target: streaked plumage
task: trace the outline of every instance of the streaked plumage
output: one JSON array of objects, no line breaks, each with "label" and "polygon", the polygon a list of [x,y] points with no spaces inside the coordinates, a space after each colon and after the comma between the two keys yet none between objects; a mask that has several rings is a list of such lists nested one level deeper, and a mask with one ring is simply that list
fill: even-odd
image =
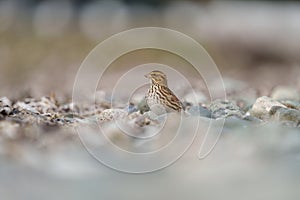
[{"label": "streaked plumage", "polygon": [[167,78],[166,76],[163,72],[155,70],[157,71],[153,71],[146,75],[144,76],[151,80],[151,84],[147,94],[146,97],[146,101],[148,105],[151,109],[154,105],[159,105],[163,106],[166,110],[167,112],[178,111],[178,112],[182,110],[182,105],[178,98],[175,95],[168,87],[167,82]]}]

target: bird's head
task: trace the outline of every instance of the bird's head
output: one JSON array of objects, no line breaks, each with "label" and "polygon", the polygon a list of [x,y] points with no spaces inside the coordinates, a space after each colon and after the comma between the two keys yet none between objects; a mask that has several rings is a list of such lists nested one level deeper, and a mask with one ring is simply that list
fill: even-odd
[{"label": "bird's head", "polygon": [[156,70],[154,71],[153,71],[145,75],[145,77],[150,79],[152,83],[153,84],[158,85],[167,86],[167,79],[166,75],[163,72]]}]

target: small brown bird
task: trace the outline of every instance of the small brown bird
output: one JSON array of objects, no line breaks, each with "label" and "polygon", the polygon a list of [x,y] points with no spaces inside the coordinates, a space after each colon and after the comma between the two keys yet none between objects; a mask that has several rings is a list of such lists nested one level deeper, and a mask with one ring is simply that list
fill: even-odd
[{"label": "small brown bird", "polygon": [[[178,111],[178,112],[182,110],[182,104],[179,100],[174,94],[168,87],[167,82],[167,77],[163,72],[155,70],[145,75],[145,77],[150,79],[151,83],[150,87],[146,96],[146,101],[151,110],[153,111],[153,107],[156,105],[163,106],[166,111],[167,112]],[[157,113],[157,111],[154,112]]]}]

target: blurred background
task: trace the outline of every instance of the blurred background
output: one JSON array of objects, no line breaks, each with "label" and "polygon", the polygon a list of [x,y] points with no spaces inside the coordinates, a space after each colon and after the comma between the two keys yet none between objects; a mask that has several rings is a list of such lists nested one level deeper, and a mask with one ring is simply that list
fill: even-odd
[{"label": "blurred background", "polygon": [[33,96],[40,96],[53,91],[60,95],[70,95],[76,72],[86,55],[100,42],[113,34],[135,27],[150,26],[156,26],[169,28],[180,31],[194,38],[205,47],[220,69],[222,75],[245,81],[255,88],[260,89],[262,94],[267,94],[276,84],[286,84],[300,87],[299,73],[300,51],[299,39],[300,29],[300,1],[223,1],[201,0],[186,1],[156,0],[101,0],[97,1],[39,0],[0,0],[0,96],[6,96],[16,98],[29,93]]},{"label": "blurred background", "polygon": [[[5,96],[13,100],[29,96],[37,98],[55,92],[58,97],[70,99],[75,76],[80,65],[88,54],[97,44],[115,33],[136,27],[155,26],[174,29],[190,36],[202,44],[216,63],[225,79],[230,81],[233,90],[244,84],[259,91],[253,97],[255,101],[257,96],[268,95],[272,89],[278,85],[287,85],[300,90],[300,1],[269,1],[165,0],[40,0],[0,0],[0,96]],[[196,156],[202,141],[197,141],[186,156],[167,169],[155,173],[138,176],[118,173],[101,165],[85,152],[76,134],[70,141],[70,134],[63,134],[55,129],[56,135],[35,133],[33,140],[20,140],[17,145],[12,139],[0,140],[0,161],[0,199],[162,199],[299,199],[299,171],[300,163],[299,150],[300,142],[299,129],[278,126],[271,123],[259,127],[242,122],[228,119],[228,123],[224,130],[224,134],[213,153],[206,160],[198,160]],[[122,73],[124,62],[127,68],[131,63],[124,59],[115,69],[115,73]],[[2,130],[15,130],[13,126],[3,121]],[[144,55],[150,52],[134,55],[149,62]],[[209,122],[204,120],[201,126],[207,127]],[[93,135],[89,140],[94,142]],[[248,98],[243,93],[242,98]]]}]

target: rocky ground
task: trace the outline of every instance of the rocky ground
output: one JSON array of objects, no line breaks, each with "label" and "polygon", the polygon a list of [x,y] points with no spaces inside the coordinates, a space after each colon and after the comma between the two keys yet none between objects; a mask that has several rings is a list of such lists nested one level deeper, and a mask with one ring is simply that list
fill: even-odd
[{"label": "rocky ground", "polygon": [[[54,148],[57,143],[75,141],[77,136],[74,132],[73,128],[79,126],[88,126],[110,124],[113,128],[115,120],[121,121],[125,124],[139,136],[151,131],[151,127],[157,127],[161,125],[162,121],[150,111],[144,100],[136,103],[129,102],[128,106],[124,107],[116,107],[112,108],[107,96],[94,105],[82,105],[69,102],[59,102],[56,98],[54,94],[37,99],[33,98],[25,98],[13,101],[4,96],[0,98],[0,135],[2,147],[0,153],[3,155],[12,154],[16,151],[11,151],[12,144],[21,146],[27,142],[33,143],[39,148]],[[277,124],[283,127],[299,129],[300,125],[300,95],[296,88],[289,87],[277,86],[273,91],[269,97],[265,96],[244,99],[238,94],[230,95],[227,100],[215,100],[211,102],[193,102],[184,101],[185,110],[182,117],[192,116],[197,117],[206,118],[213,121],[217,121],[224,118],[230,121],[236,121],[236,127],[247,125],[248,126],[255,125],[259,127],[269,123],[273,124]]]}]

